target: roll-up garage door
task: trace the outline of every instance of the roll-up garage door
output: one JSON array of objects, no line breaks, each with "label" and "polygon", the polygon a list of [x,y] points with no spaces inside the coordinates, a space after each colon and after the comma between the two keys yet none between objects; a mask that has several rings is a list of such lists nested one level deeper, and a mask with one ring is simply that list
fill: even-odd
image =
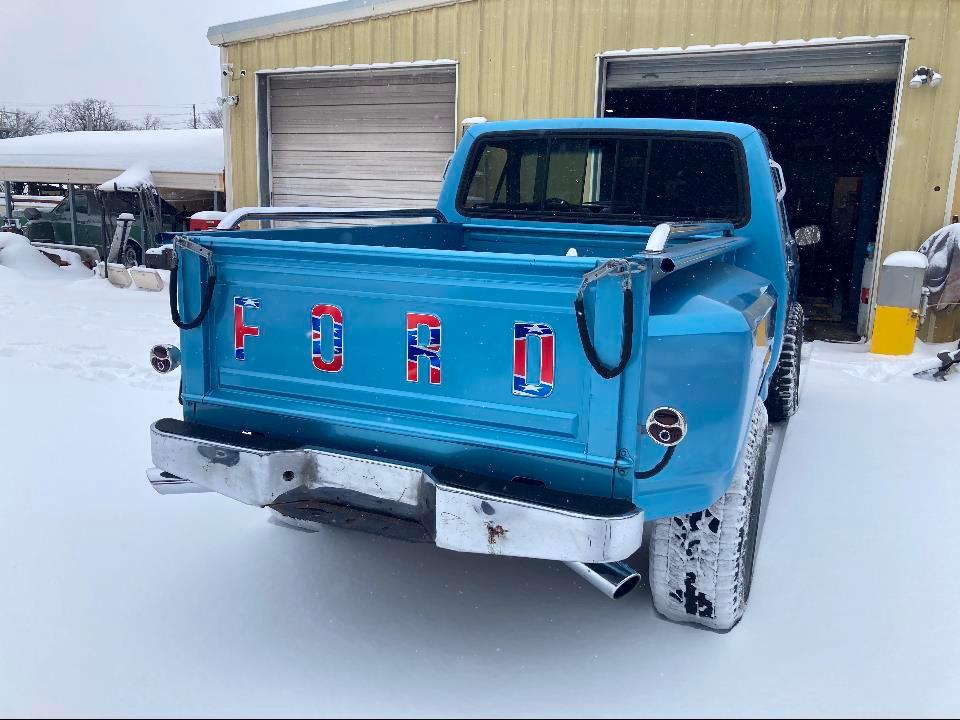
[{"label": "roll-up garage door", "polygon": [[896,81],[899,77],[903,43],[898,41],[840,44],[686,53],[661,53],[621,59],[609,58],[606,65],[606,87],[610,89],[641,87],[707,87],[791,84],[852,83]]},{"label": "roll-up garage door", "polygon": [[433,205],[438,195],[442,173],[455,144],[456,67],[442,67],[364,70],[276,75],[269,79],[269,143],[272,204],[282,206],[355,207],[421,207]]}]

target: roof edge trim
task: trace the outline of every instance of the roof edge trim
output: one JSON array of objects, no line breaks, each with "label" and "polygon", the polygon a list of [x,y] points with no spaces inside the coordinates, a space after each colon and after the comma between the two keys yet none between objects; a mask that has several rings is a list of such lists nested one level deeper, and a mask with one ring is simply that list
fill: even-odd
[{"label": "roof edge trim", "polygon": [[461,0],[342,0],[330,4],[258,17],[211,26],[207,33],[207,39],[214,47],[317,29],[329,26],[457,3]]}]

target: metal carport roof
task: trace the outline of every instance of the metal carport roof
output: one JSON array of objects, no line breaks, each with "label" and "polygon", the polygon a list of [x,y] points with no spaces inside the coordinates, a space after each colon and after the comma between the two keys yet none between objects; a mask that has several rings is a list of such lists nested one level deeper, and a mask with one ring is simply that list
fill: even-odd
[{"label": "metal carport roof", "polygon": [[108,181],[134,165],[147,166],[158,187],[222,192],[224,188],[224,150],[222,129],[184,129],[180,130],[107,131],[88,131],[46,134],[0,140],[0,181],[37,182],[64,184],[98,184]]}]

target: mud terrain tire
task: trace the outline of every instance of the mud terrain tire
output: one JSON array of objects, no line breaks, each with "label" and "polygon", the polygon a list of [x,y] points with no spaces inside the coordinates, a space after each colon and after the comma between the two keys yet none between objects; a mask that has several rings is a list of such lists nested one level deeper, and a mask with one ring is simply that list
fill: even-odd
[{"label": "mud terrain tire", "polygon": [[804,313],[801,305],[793,302],[789,307],[782,348],[776,368],[770,382],[766,404],[770,422],[781,422],[792,416],[797,410],[799,399],[800,365],[803,340]]}]

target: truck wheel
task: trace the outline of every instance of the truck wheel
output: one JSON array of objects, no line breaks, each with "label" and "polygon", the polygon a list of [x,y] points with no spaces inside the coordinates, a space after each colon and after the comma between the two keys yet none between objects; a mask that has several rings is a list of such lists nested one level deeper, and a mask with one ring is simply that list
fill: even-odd
[{"label": "truck wheel", "polygon": [[803,340],[804,311],[800,303],[792,303],[789,307],[782,348],[778,362],[770,382],[766,404],[770,422],[779,422],[787,419],[793,415],[798,407],[799,396],[800,365]]},{"label": "truck wheel", "polygon": [[121,260],[125,267],[136,267],[141,265],[142,252],[138,243],[134,241],[128,240],[123,253]]},{"label": "truck wheel", "polygon": [[755,405],[750,426],[732,483],[724,495],[707,509],[682,516],[660,519],[655,524],[650,551],[650,580],[654,605],[658,612],[670,620],[695,623],[717,630],[730,630],[741,619],[750,591],[759,525],[767,440],[767,410],[758,399]]}]

